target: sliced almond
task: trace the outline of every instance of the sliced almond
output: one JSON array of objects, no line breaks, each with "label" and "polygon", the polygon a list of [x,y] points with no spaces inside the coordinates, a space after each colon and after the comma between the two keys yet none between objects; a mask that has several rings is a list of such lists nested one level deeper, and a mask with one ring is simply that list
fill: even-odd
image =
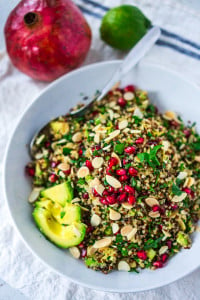
[{"label": "sliced almond", "polygon": [[88,246],[87,249],[87,255],[89,256],[91,256],[98,250],[92,246]]},{"label": "sliced almond", "polygon": [[87,174],[88,176],[90,172],[89,169],[85,166],[84,166],[80,168],[77,173],[77,177],[79,178],[83,178],[87,176]]},{"label": "sliced almond", "polygon": [[37,138],[35,144],[38,145],[42,142],[45,137],[45,135],[43,134]]},{"label": "sliced almond", "polygon": [[108,109],[109,116],[112,121],[114,117],[114,113],[113,110]]},{"label": "sliced almond", "polygon": [[180,218],[177,220],[180,227],[184,232],[186,228],[185,224],[181,218]]},{"label": "sliced almond", "polygon": [[120,134],[120,130],[116,130],[112,132],[111,132],[107,138],[106,137],[105,142],[108,142],[116,137]]},{"label": "sliced almond", "polygon": [[82,236],[81,235],[80,231],[78,230],[75,224],[73,224],[72,227],[74,234],[78,237]]},{"label": "sliced almond", "polygon": [[184,172],[180,172],[177,177],[178,179],[182,180],[186,178],[187,176],[187,172],[183,171]]},{"label": "sliced almond", "polygon": [[151,207],[153,207],[155,205],[159,205],[159,204],[158,200],[152,197],[149,197],[145,199],[146,204]]},{"label": "sliced almond", "polygon": [[106,180],[110,186],[114,187],[115,188],[120,188],[121,186],[121,185],[120,181],[113,177],[114,176],[106,175]]},{"label": "sliced almond", "polygon": [[92,166],[97,169],[99,169],[102,165],[104,161],[105,160],[101,157],[95,157],[92,161]]},{"label": "sliced almond", "polygon": [[57,167],[59,170],[66,171],[70,169],[70,165],[66,163],[60,163]]},{"label": "sliced almond", "polygon": [[192,186],[193,184],[194,186],[195,180],[193,177],[189,177],[187,178],[186,179],[184,183],[184,187],[188,187],[188,188]]},{"label": "sliced almond", "polygon": [[118,127],[120,130],[125,129],[128,125],[128,121],[125,119],[123,120],[118,123]]},{"label": "sliced almond", "polygon": [[91,188],[95,188],[101,184],[100,180],[97,178],[95,178],[89,182],[89,187]]},{"label": "sliced almond", "polygon": [[160,213],[157,211],[155,212],[151,211],[150,213],[149,211],[149,216],[152,218],[156,218],[160,217]]},{"label": "sliced almond", "polygon": [[73,199],[72,199],[71,203],[76,203],[81,201],[81,199],[77,197]]},{"label": "sliced almond", "polygon": [[36,188],[37,187],[33,188],[32,192],[30,194],[28,199],[29,203],[34,203],[38,198],[42,189],[44,188],[42,187],[38,187]]},{"label": "sliced almond", "polygon": [[121,231],[121,235],[123,236],[127,236],[132,230],[134,228],[130,225],[126,225],[122,227],[120,233]]},{"label": "sliced almond", "polygon": [[127,235],[127,239],[130,240],[132,240],[135,235],[137,232],[137,228],[133,228],[129,234]]},{"label": "sliced almond", "polygon": [[110,208],[109,217],[111,220],[115,221],[120,219],[121,218],[121,214],[118,212]]},{"label": "sliced almond", "polygon": [[71,253],[74,258],[78,259],[80,256],[80,249],[79,251],[78,247],[73,247],[69,248],[69,250],[70,254]]},{"label": "sliced almond", "polygon": [[99,225],[101,223],[101,219],[97,214],[93,214],[91,218],[91,222],[90,220],[91,225],[95,227]]},{"label": "sliced almond", "polygon": [[69,131],[69,124],[67,122],[63,122],[62,126],[60,131],[62,135],[67,134]]},{"label": "sliced almond", "polygon": [[128,210],[133,208],[133,205],[132,205],[127,202],[123,202],[122,205],[123,208],[128,209]]},{"label": "sliced almond", "polygon": [[162,141],[163,148],[162,146],[162,148],[165,153],[169,148],[170,147],[170,143],[167,141]]},{"label": "sliced almond", "polygon": [[95,190],[96,190],[98,194],[102,195],[105,189],[105,188],[102,184],[98,184],[100,185],[95,186]]},{"label": "sliced almond", "polygon": [[126,92],[123,97],[124,97],[125,100],[129,101],[134,99],[134,94],[131,92]]},{"label": "sliced almond", "polygon": [[134,116],[136,116],[140,118],[141,120],[143,118],[143,114],[141,110],[137,107],[136,108],[134,111]]},{"label": "sliced almond", "polygon": [[119,225],[116,223],[112,223],[111,227],[112,227],[113,234],[117,233],[119,230]]},{"label": "sliced almond", "polygon": [[121,161],[118,155],[114,152],[112,152],[111,157],[115,157],[118,161],[119,166],[121,166]]},{"label": "sliced almond", "polygon": [[182,201],[187,197],[187,193],[183,192],[182,193],[180,196],[177,196],[177,195],[173,197],[171,201],[174,202],[181,202]]},{"label": "sliced almond", "polygon": [[112,243],[112,238],[110,237],[106,237],[102,239],[95,242],[95,245],[94,243],[93,248],[97,248],[95,249],[107,247]]},{"label": "sliced almond", "polygon": [[128,263],[125,261],[121,260],[118,264],[118,270],[121,271],[130,271],[130,267]]},{"label": "sliced almond", "polygon": [[98,144],[100,143],[100,133],[96,133],[94,136],[94,142]]},{"label": "sliced almond", "polygon": [[200,162],[200,156],[195,156],[194,160],[197,162]]},{"label": "sliced almond", "polygon": [[82,133],[80,132],[76,132],[72,137],[72,141],[76,143],[76,142],[80,142],[82,139]]},{"label": "sliced almond", "polygon": [[177,115],[173,112],[171,111],[167,111],[163,114],[163,118],[167,120],[176,120],[177,119]]},{"label": "sliced almond", "polygon": [[161,255],[165,253],[168,249],[168,246],[162,246],[159,250],[159,255]]}]

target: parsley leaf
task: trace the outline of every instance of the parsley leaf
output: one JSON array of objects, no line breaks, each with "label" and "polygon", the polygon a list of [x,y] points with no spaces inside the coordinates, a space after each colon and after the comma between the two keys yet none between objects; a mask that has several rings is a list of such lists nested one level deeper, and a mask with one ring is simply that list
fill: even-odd
[{"label": "parsley leaf", "polygon": [[65,215],[67,213],[64,211],[63,210],[60,214],[60,217],[62,220]]},{"label": "parsley leaf", "polygon": [[155,166],[159,166],[160,164],[160,163],[156,155],[157,155],[158,150],[162,147],[162,145],[159,145],[155,146],[152,150],[151,148],[150,153],[144,152],[145,153],[140,153],[136,156],[140,159],[140,162],[144,162],[144,161],[149,164],[149,166],[154,168]]},{"label": "parsley leaf", "polygon": [[72,149],[66,147],[64,148],[63,149],[63,155],[69,155],[71,153]]},{"label": "parsley leaf", "polygon": [[119,154],[122,154],[124,152],[125,144],[123,143],[119,143],[114,146],[114,151]]}]

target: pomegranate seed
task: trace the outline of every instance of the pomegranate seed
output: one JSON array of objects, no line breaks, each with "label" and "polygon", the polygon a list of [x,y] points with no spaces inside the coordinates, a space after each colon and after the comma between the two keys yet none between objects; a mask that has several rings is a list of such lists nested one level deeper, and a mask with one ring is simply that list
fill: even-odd
[{"label": "pomegranate seed", "polygon": [[131,194],[135,193],[135,192],[134,188],[128,185],[125,185],[124,189],[127,193]]},{"label": "pomegranate seed", "polygon": [[92,226],[88,226],[86,230],[86,232],[87,234],[92,232],[93,231],[93,227]]},{"label": "pomegranate seed", "polygon": [[124,165],[125,165],[129,162],[125,159],[124,158],[122,162],[123,164]]},{"label": "pomegranate seed", "polygon": [[134,142],[137,144],[143,144],[144,140],[145,139],[141,137],[139,138]]},{"label": "pomegranate seed", "polygon": [[49,181],[53,183],[57,181],[58,178],[57,175],[53,174],[49,176]]},{"label": "pomegranate seed", "polygon": [[114,171],[112,167],[107,167],[106,172],[107,175],[112,175],[110,174]]},{"label": "pomegranate seed", "polygon": [[108,191],[110,193],[114,193],[114,188],[111,186],[109,186]]},{"label": "pomegranate seed", "polygon": [[93,194],[95,197],[99,197],[100,196],[98,192],[97,192],[95,188],[94,187],[92,191],[93,193]]},{"label": "pomegranate seed", "polygon": [[119,193],[123,193],[124,191],[123,187],[119,188],[118,191]]},{"label": "pomegranate seed", "polygon": [[171,206],[172,210],[174,210],[178,209],[178,205],[173,205]]},{"label": "pomegranate seed", "polygon": [[152,211],[155,212],[160,211],[160,206],[156,205],[155,204],[152,208]]},{"label": "pomegranate seed", "polygon": [[163,227],[160,223],[158,226],[161,231]]},{"label": "pomegranate seed", "polygon": [[103,196],[108,196],[109,195],[109,191],[108,190],[104,190],[103,192]]},{"label": "pomegranate seed", "polygon": [[48,148],[50,147],[51,143],[48,141],[45,142],[45,147]]},{"label": "pomegranate seed", "polygon": [[124,98],[120,97],[122,98],[119,98],[117,102],[120,107],[125,107],[127,103],[127,102]]},{"label": "pomegranate seed", "polygon": [[109,205],[109,204],[106,198],[102,197],[101,199],[100,197],[100,202],[105,205]]},{"label": "pomegranate seed", "polygon": [[102,148],[98,145],[96,145],[92,147],[92,151],[99,150]]},{"label": "pomegranate seed", "polygon": [[124,151],[129,154],[131,154],[135,153],[136,150],[134,146],[130,146],[126,147]]},{"label": "pomegranate seed", "polygon": [[123,202],[125,202],[127,198],[127,195],[124,193],[123,193],[119,195],[117,199],[120,203]]},{"label": "pomegranate seed", "polygon": [[110,168],[118,164],[118,162],[117,158],[113,157],[111,157],[108,162],[108,167],[110,167]]},{"label": "pomegranate seed", "polygon": [[106,199],[109,204],[114,204],[118,201],[116,199],[113,195],[111,196],[107,196]]},{"label": "pomegranate seed", "polygon": [[84,247],[84,243],[82,241],[79,245],[78,243],[79,248],[83,248]]},{"label": "pomegranate seed", "polygon": [[147,259],[147,255],[145,251],[143,250],[139,251],[137,253],[138,258],[143,259],[141,260],[146,260]]},{"label": "pomegranate seed", "polygon": [[110,96],[114,95],[113,94],[113,91],[109,91],[108,94]]},{"label": "pomegranate seed", "polygon": [[172,247],[172,241],[171,240],[167,240],[166,243],[168,247],[168,249],[171,249]]},{"label": "pomegranate seed", "polygon": [[127,175],[123,175],[119,177],[119,181],[122,182],[126,181],[128,178],[128,176]]},{"label": "pomegranate seed", "polygon": [[135,87],[132,85],[128,85],[124,88],[124,92],[135,92]]},{"label": "pomegranate seed", "polygon": [[82,156],[83,152],[82,148],[81,150],[80,148],[78,152],[79,156]]},{"label": "pomegranate seed", "polygon": [[32,178],[35,174],[35,169],[32,167],[26,166],[25,170],[26,170],[27,175],[31,176]]},{"label": "pomegranate seed", "polygon": [[69,169],[62,172],[66,175],[69,175],[71,173],[71,169]]},{"label": "pomegranate seed", "polygon": [[183,188],[184,193],[185,192],[193,198],[194,198],[194,191],[191,190],[193,189],[187,188]]},{"label": "pomegranate seed", "polygon": [[161,261],[157,261],[153,263],[153,267],[154,266],[157,268],[162,268],[163,267],[163,263]]},{"label": "pomegranate seed", "polygon": [[174,120],[170,121],[171,126],[178,127],[180,124]]},{"label": "pomegranate seed", "polygon": [[93,171],[93,169],[94,169],[90,160],[86,160],[85,164],[87,168],[91,171]]},{"label": "pomegranate seed", "polygon": [[186,138],[188,138],[190,136],[191,132],[189,129],[184,129],[183,132]]},{"label": "pomegranate seed", "polygon": [[134,167],[130,167],[128,170],[129,174],[134,177],[137,176],[138,172]]},{"label": "pomegranate seed", "polygon": [[133,205],[136,201],[135,196],[133,195],[129,195],[127,200],[130,205]]},{"label": "pomegranate seed", "polygon": [[58,162],[52,161],[51,163],[51,167],[54,168],[60,163]]},{"label": "pomegranate seed", "polygon": [[168,258],[168,255],[164,253],[165,254],[161,255],[161,260],[164,264],[167,260]]},{"label": "pomegranate seed", "polygon": [[119,130],[119,127],[117,123],[115,126],[116,131],[118,128]]},{"label": "pomegranate seed", "polygon": [[82,194],[82,198],[84,199],[88,199],[89,198],[89,194],[86,192]]},{"label": "pomegranate seed", "polygon": [[96,110],[92,112],[92,115],[95,116],[99,113],[97,110]]},{"label": "pomegranate seed", "polygon": [[165,208],[164,207],[160,207],[160,211],[159,209],[161,215],[164,215],[165,213]]},{"label": "pomegranate seed", "polygon": [[87,253],[87,251],[84,247],[82,250],[81,248],[81,256],[82,258],[86,257]]},{"label": "pomegranate seed", "polygon": [[126,170],[122,168],[123,169],[120,169],[116,170],[116,174],[119,175],[126,175]]}]

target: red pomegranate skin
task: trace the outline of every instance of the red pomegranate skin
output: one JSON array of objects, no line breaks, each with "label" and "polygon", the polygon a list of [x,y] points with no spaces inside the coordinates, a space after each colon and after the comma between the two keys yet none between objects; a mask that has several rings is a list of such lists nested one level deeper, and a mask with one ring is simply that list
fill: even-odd
[{"label": "red pomegranate skin", "polygon": [[[49,82],[59,77],[80,65],[84,60],[89,50],[91,42],[91,31],[89,26],[81,12],[75,4],[69,0],[23,0],[18,4],[10,14],[4,27],[7,51],[14,66],[27,75],[35,79]],[[26,15],[31,12],[32,14]]]}]

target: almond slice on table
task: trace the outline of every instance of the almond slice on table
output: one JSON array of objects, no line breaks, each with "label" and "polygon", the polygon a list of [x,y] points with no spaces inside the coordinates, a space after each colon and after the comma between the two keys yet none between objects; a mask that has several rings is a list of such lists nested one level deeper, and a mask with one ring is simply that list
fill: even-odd
[{"label": "almond slice on table", "polygon": [[106,137],[105,142],[108,142],[116,137],[120,134],[120,130],[116,130],[112,132],[111,132],[107,138]]},{"label": "almond slice on table", "polygon": [[168,249],[168,246],[162,246],[159,250],[159,255],[161,255],[165,253]]},{"label": "almond slice on table", "polygon": [[125,100],[129,101],[134,99],[135,96],[134,95],[132,92],[126,92],[123,96]]},{"label": "almond slice on table", "polygon": [[121,235],[123,236],[127,236],[132,230],[134,228],[130,225],[126,225],[122,227],[120,233],[121,231]]},{"label": "almond slice on table", "polygon": [[143,118],[143,114],[141,110],[137,107],[136,107],[134,111],[134,114],[132,115],[139,117],[141,120]]},{"label": "almond slice on table", "polygon": [[97,214],[93,214],[90,221],[91,225],[95,227],[97,226],[101,223],[101,219]]},{"label": "almond slice on table", "polygon": [[156,218],[160,217],[160,213],[157,211],[155,212],[151,211],[150,213],[149,211],[149,216],[152,218]]},{"label": "almond slice on table", "polygon": [[112,223],[111,227],[112,227],[113,234],[117,233],[119,230],[119,225],[116,223]]},{"label": "almond slice on table", "polygon": [[182,180],[186,178],[187,176],[187,172],[183,171],[184,172],[180,172],[177,177],[178,179]]},{"label": "almond slice on table", "polygon": [[183,192],[180,196],[177,196],[177,195],[173,197],[171,201],[174,202],[180,202],[184,200],[187,196],[187,193]]},{"label": "almond slice on table", "polygon": [[120,188],[121,186],[121,185],[120,181],[115,178],[115,177],[108,175],[106,175],[106,180],[108,183],[110,185],[115,188]]},{"label": "almond slice on table", "polygon": [[72,247],[68,249],[70,250],[69,251],[74,258],[78,259],[80,256],[80,249],[79,251],[78,247]]},{"label": "almond slice on table", "polygon": [[133,240],[132,239],[135,235],[137,232],[137,228],[133,228],[129,234],[127,235],[127,239],[129,240]]},{"label": "almond slice on table", "polygon": [[127,202],[123,202],[122,205],[122,207],[129,210],[129,209],[133,208],[133,205],[132,205]]},{"label": "almond slice on table", "polygon": [[184,187],[188,187],[189,189],[193,184],[194,186],[195,180],[193,177],[190,177],[186,178],[186,179],[184,183]]},{"label": "almond slice on table", "polygon": [[43,188],[44,187],[37,187],[33,188],[32,192],[30,194],[28,199],[29,203],[34,203],[37,199],[39,197],[40,193]]},{"label": "almond slice on table", "polygon": [[59,169],[63,171],[66,171],[70,169],[70,165],[66,163],[61,163],[56,167]]},{"label": "almond slice on table", "polygon": [[96,241],[92,247],[96,249],[107,247],[112,243],[112,237],[106,237],[102,239]]},{"label": "almond slice on table", "polygon": [[82,139],[82,133],[80,132],[76,132],[72,137],[72,141],[75,142],[80,142]]},{"label": "almond slice on table", "polygon": [[128,122],[125,118],[124,120],[122,120],[118,123],[118,127],[120,130],[124,129],[128,126]]}]

